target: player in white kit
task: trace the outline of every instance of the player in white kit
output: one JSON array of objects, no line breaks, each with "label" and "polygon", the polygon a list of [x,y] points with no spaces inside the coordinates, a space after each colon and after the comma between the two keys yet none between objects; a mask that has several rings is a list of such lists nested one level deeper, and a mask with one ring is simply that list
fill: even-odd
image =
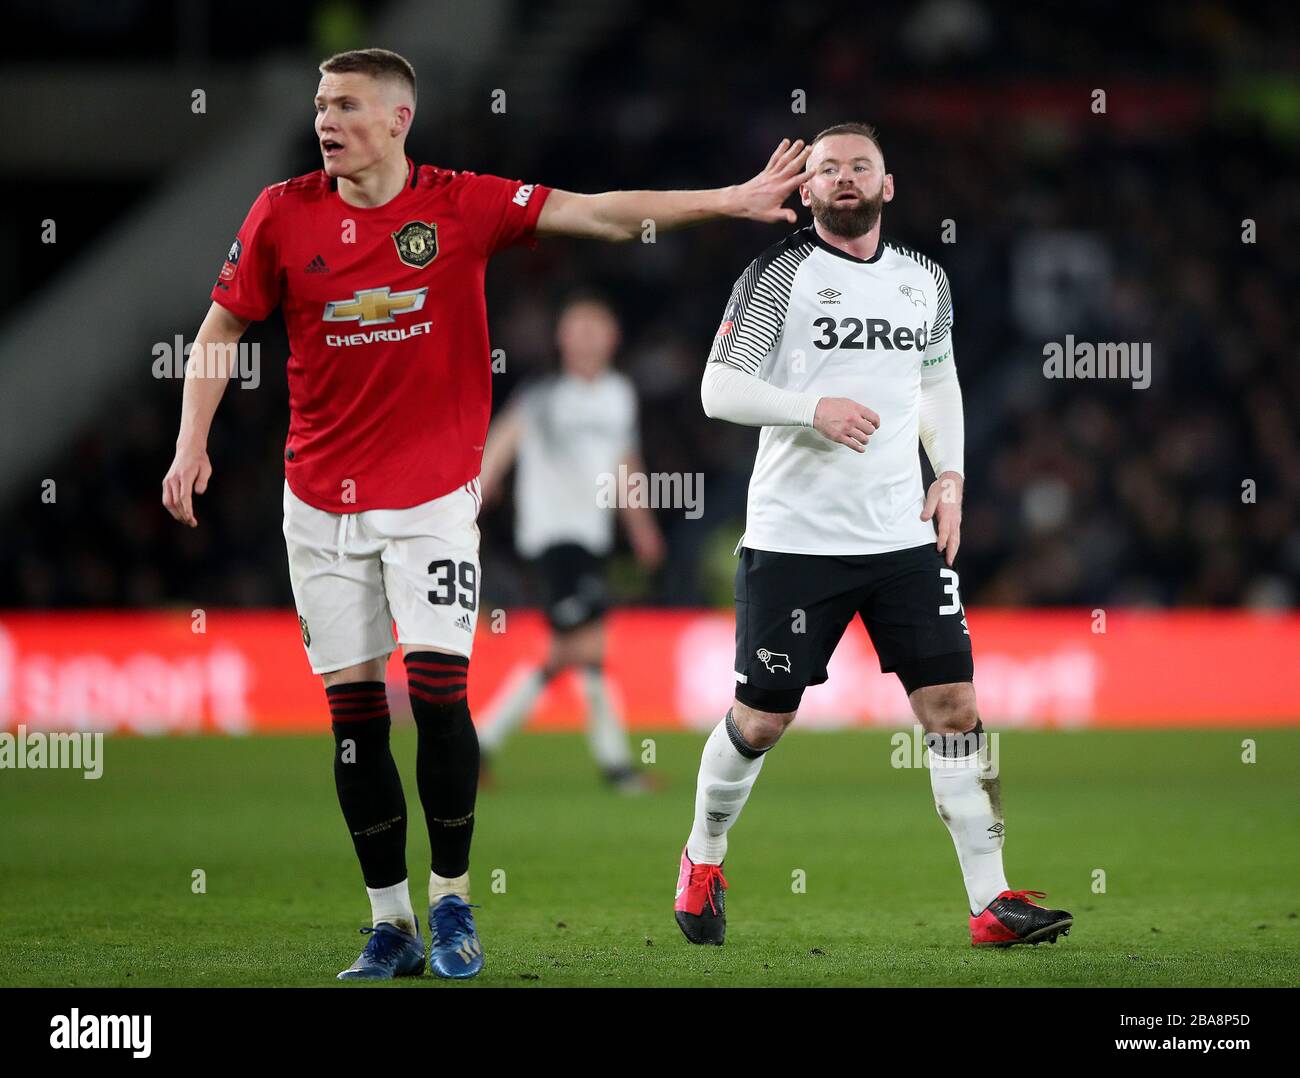
[{"label": "player in white kit", "polygon": [[[558,320],[556,339],[562,370],[521,392],[489,432],[480,478],[485,498],[492,499],[511,464],[517,462],[515,485],[516,546],[520,555],[535,562],[546,584],[546,616],[553,633],[547,662],[516,675],[489,709],[479,734],[483,761],[500,750],[506,738],[524,723],[547,683],[567,668],[579,669],[587,710],[587,730],[592,753],[606,781],[623,792],[634,793],[651,788],[646,776],[635,767],[624,726],[604,669],[606,593],[604,563],[613,546],[615,510],[600,497],[621,474],[641,473],[635,390],[630,380],[611,367],[622,337],[616,314],[602,299],[586,295],[567,302]],[[642,567],[651,571],[663,560],[663,539],[650,509],[629,506],[619,509],[632,551]]]},{"label": "player in white kit", "polygon": [[[706,414],[762,429],[750,486],[736,590],[735,703],[705,744],[698,780],[694,824],[682,854],[675,903],[675,918],[690,943],[723,944],[726,927],[722,870],[728,832],[745,804],[768,752],[795,718],[804,688],[827,681],[827,662],[852,618],[861,617],[885,672],[896,672],[925,731],[934,804],[952,836],[968,896],[972,943],[997,946],[1052,940],[1069,931],[1072,916],[1028,901],[1041,892],[1009,890],[1002,866],[1003,820],[999,777],[992,767],[975,701],[970,637],[953,564],[960,540],[964,437],[963,413],[952,342],[952,306],[946,274],[929,258],[881,238],[881,209],[895,194],[874,129],[857,123],[824,130],[811,144],[810,177],[799,190],[815,222],[765,251],[740,277],[716,335],[701,389]],[[918,446],[923,445],[937,477],[927,492],[923,485]]]}]

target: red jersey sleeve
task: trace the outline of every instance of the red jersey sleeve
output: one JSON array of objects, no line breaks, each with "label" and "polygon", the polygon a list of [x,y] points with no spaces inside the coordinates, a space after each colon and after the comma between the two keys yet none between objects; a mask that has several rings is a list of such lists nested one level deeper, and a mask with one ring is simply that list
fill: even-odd
[{"label": "red jersey sleeve", "polygon": [[464,173],[467,181],[462,194],[462,205],[467,227],[478,237],[485,254],[491,255],[516,243],[525,242],[530,246],[535,245],[534,230],[543,205],[551,189],[539,184],[528,184],[491,175]]},{"label": "red jersey sleeve", "polygon": [[272,188],[265,188],[249,211],[227,255],[211,294],[211,298],[237,316],[252,321],[259,321],[267,317],[281,301],[281,281],[274,230]]}]

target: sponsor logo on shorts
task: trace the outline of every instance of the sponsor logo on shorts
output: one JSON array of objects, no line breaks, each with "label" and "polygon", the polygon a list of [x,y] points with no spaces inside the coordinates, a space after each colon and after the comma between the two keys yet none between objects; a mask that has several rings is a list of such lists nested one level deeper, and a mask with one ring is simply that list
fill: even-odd
[{"label": "sponsor logo on shorts", "polygon": [[789,655],[784,653],[775,653],[765,648],[761,648],[756,651],[757,656],[764,664],[768,672],[774,672],[779,669],[787,673],[791,672],[791,663]]},{"label": "sponsor logo on shorts", "polygon": [[303,616],[299,615],[298,619],[304,645],[309,648],[311,640],[309,628],[306,620]]}]

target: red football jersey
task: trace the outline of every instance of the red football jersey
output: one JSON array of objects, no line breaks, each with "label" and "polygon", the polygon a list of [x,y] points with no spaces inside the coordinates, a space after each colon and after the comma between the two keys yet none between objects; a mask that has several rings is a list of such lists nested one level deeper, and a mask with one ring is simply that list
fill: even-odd
[{"label": "red football jersey", "polygon": [[487,258],[516,242],[530,242],[549,187],[410,163],[410,179],[399,195],[380,207],[354,207],[343,201],[324,170],[267,187],[254,203],[230,251],[211,298],[242,319],[261,320],[281,303],[290,345],[288,376],[291,415],[285,454],[287,483],[309,505],[335,513],[413,506],[451,492],[478,475],[490,416],[491,376],[484,281]]}]

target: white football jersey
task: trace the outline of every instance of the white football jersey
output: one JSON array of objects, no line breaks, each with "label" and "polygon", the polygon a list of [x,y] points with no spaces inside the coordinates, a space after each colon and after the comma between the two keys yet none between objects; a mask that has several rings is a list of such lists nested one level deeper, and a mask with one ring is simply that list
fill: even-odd
[{"label": "white football jersey", "polygon": [[708,361],[726,363],[787,390],[853,399],[877,412],[882,422],[863,453],[830,441],[808,426],[763,426],[748,494],[746,529],[740,545],[768,551],[833,555],[884,553],[935,542],[934,524],[919,520],[924,504],[918,430],[920,391],[924,373],[953,364],[951,299],[946,275],[936,263],[912,250],[884,241],[870,260],[857,259],[827,244],[810,225],[763,252],[737,281]]},{"label": "white football jersey", "polygon": [[519,404],[522,425],[515,480],[516,545],[521,555],[534,558],[547,547],[562,543],[578,543],[597,555],[607,555],[613,544],[616,509],[601,506],[602,475],[618,477],[620,464],[638,445],[636,392],[630,380],[620,373],[608,370],[592,381],[561,373],[523,391]]}]

